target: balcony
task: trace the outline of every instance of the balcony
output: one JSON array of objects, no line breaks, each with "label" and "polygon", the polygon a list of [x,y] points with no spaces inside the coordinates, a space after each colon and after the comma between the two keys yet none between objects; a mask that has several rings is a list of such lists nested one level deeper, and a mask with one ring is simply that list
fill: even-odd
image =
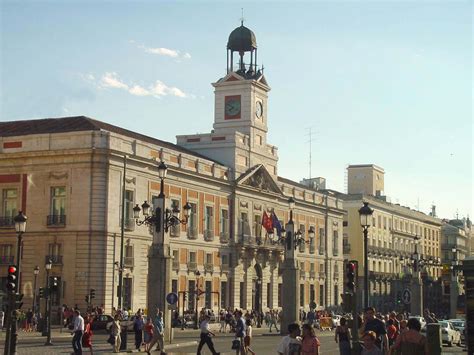
[{"label": "balcony", "polygon": [[198,234],[197,229],[197,227],[192,228],[191,225],[188,229],[187,233],[188,239],[197,239]]},{"label": "balcony", "polygon": [[247,221],[241,220],[239,218],[238,225],[238,235],[241,236],[251,236],[251,230],[250,225]]},{"label": "balcony", "polygon": [[315,246],[312,244],[310,244],[309,247],[309,252],[310,254],[314,254],[315,252]]},{"label": "balcony", "polygon": [[316,272],[313,270],[309,272],[309,276],[310,278],[315,279],[316,275]]},{"label": "balcony", "polygon": [[196,271],[197,269],[197,263],[195,262],[188,262],[187,267],[188,267],[188,271]]},{"label": "balcony", "polygon": [[305,243],[301,243],[299,246],[299,251],[300,253],[304,253],[305,251]]},{"label": "balcony", "polygon": [[319,255],[324,255],[324,253],[325,251],[323,246],[321,246],[317,249],[319,250]]},{"label": "balcony", "polygon": [[275,242],[272,241],[268,238],[258,238],[251,236],[240,236],[238,241],[237,244],[238,244],[245,247],[249,247],[257,249],[258,248],[262,248],[274,250],[278,250],[282,251],[284,250],[284,246],[280,243],[275,241]]},{"label": "balcony", "polygon": [[229,269],[229,264],[222,264],[221,267],[221,272],[228,272],[230,268]]},{"label": "balcony", "polygon": [[305,270],[299,270],[300,278],[303,279],[306,277],[306,273]]},{"label": "balcony", "polygon": [[56,226],[58,227],[62,227],[66,225],[66,215],[48,215],[47,218],[47,226],[51,226],[52,227]]},{"label": "balcony", "polygon": [[15,217],[0,217],[0,228],[13,228],[14,226],[14,222],[13,218]]},{"label": "balcony", "polygon": [[173,260],[172,263],[172,270],[179,271],[180,265],[180,264],[179,260]]},{"label": "balcony", "polygon": [[14,256],[12,255],[2,255],[4,256],[0,256],[0,265],[9,265],[14,263]]},{"label": "balcony", "polygon": [[339,253],[338,249],[333,249],[333,256],[338,256],[339,254]]},{"label": "balcony", "polygon": [[203,236],[204,234],[204,240],[207,241],[213,241],[214,239],[214,230],[204,230]]},{"label": "balcony", "polygon": [[46,255],[45,258],[45,264],[47,264],[49,260],[51,260],[53,265],[61,265],[63,264],[62,255]]},{"label": "balcony", "polygon": [[133,268],[134,266],[134,258],[132,257],[124,257],[124,267],[129,268]]},{"label": "balcony", "polygon": [[226,231],[225,233],[220,233],[220,242],[223,243],[228,243],[229,241],[229,235]]},{"label": "balcony", "polygon": [[319,278],[323,279],[326,278],[326,273],[323,271],[319,271]]},{"label": "balcony", "polygon": [[204,271],[207,272],[212,273],[214,270],[214,265],[209,263],[205,263],[204,266]]}]

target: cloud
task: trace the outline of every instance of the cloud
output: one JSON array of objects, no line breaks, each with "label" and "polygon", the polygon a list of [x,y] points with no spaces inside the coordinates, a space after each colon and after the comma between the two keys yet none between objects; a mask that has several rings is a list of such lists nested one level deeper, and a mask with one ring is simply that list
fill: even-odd
[{"label": "cloud", "polygon": [[187,52],[182,53],[178,50],[161,47],[152,48],[154,47],[148,47],[142,44],[140,44],[133,40],[129,40],[129,43],[138,45],[137,46],[137,47],[143,50],[147,53],[170,57],[176,59],[191,59],[191,54]]},{"label": "cloud", "polygon": [[153,83],[145,87],[134,83],[128,84],[123,81],[116,72],[107,72],[101,76],[100,80],[95,80],[95,77],[91,74],[82,75],[83,79],[94,84],[99,89],[107,88],[118,89],[126,91],[131,95],[144,97],[149,96],[157,98],[160,98],[164,96],[173,96],[181,98],[195,98],[195,95],[185,93],[184,91],[176,87],[166,85],[166,84],[159,80],[157,80]]},{"label": "cloud", "polygon": [[102,76],[100,84],[103,87],[108,87],[113,88],[124,89],[128,90],[129,87],[119,79],[117,73],[113,72],[107,72]]}]

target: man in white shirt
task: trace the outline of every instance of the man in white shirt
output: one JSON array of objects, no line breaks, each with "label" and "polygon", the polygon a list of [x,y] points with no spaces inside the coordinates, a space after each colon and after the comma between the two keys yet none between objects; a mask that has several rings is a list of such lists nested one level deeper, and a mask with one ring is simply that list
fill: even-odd
[{"label": "man in white shirt", "polygon": [[74,354],[78,355],[82,355],[82,338],[84,330],[84,320],[82,316],[80,315],[80,311],[75,309],[74,314],[74,322],[73,320],[74,327],[72,332],[73,336],[72,343]]},{"label": "man in white shirt", "polygon": [[278,345],[277,352],[280,355],[296,355],[300,354],[301,348],[301,338],[299,337],[300,333],[300,328],[297,323],[293,323],[288,325],[288,335],[282,338],[280,344]]},{"label": "man in white shirt", "polygon": [[197,355],[201,355],[201,350],[205,343],[209,348],[213,355],[219,355],[221,354],[215,351],[211,336],[215,336],[215,334],[214,333],[210,331],[209,325],[210,317],[209,315],[205,315],[203,320],[200,325],[201,334],[200,335],[200,342],[197,349]]}]

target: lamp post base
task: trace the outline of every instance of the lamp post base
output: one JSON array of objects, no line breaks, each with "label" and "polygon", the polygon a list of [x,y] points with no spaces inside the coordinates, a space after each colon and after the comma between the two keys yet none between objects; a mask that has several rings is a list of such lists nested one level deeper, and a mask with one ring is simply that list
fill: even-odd
[{"label": "lamp post base", "polygon": [[53,346],[53,343],[50,341],[45,341],[47,342],[43,345],[48,346]]}]

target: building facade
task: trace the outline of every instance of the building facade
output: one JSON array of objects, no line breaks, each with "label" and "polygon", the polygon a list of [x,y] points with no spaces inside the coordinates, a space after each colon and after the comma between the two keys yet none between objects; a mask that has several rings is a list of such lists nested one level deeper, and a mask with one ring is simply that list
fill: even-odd
[{"label": "building facade", "polygon": [[[216,97],[214,127],[211,134],[178,136],[176,145],[83,116],[0,123],[0,188],[1,192],[0,245],[0,278],[5,284],[8,264],[15,263],[17,240],[12,219],[21,209],[28,217],[27,231],[23,238],[21,285],[26,307],[31,306],[34,292],[34,267],[39,266],[38,287],[46,285],[45,260],[53,260],[50,277],[59,277],[60,286],[53,296],[53,305],[69,304],[85,308],[87,295],[92,288],[96,293],[95,305],[104,305],[107,310],[117,306],[118,268],[120,264],[121,221],[124,217],[123,306],[134,310],[146,307],[147,284],[148,254],[153,236],[153,228],[135,224],[132,207],[147,200],[152,206],[161,189],[156,167],[161,160],[168,165],[168,173],[164,185],[167,205],[181,209],[187,201],[193,207],[187,225],[172,227],[169,231],[172,260],[172,291],[180,293],[180,311],[195,309],[195,290],[205,291],[197,306],[217,310],[223,307],[264,310],[281,307],[283,245],[269,235],[262,225],[263,214],[275,215],[283,226],[289,219],[288,197],[295,198],[294,221],[305,242],[300,245],[297,253],[299,272],[299,305],[307,310],[312,301],[320,307],[339,305],[343,274],[342,236],[344,211],[342,199],[330,192],[323,192],[279,176],[277,148],[266,143],[268,82],[254,64],[246,66],[241,56],[241,65],[235,72],[228,60],[228,74],[214,84]],[[242,25],[230,34],[228,46],[231,56],[251,48],[256,62],[256,36]],[[121,216],[122,200],[125,213]]]},{"label": "building facade", "polygon": [[[365,165],[352,165],[348,167],[348,194],[337,195],[344,199],[344,208],[347,213],[344,222],[344,257],[348,260],[357,260],[360,266],[358,276],[358,290],[363,290],[364,279],[363,262],[364,258],[363,243],[363,234],[358,210],[362,207],[363,202],[368,202],[370,207],[374,210],[368,232],[369,284],[369,304],[382,311],[387,311],[404,307],[401,301],[403,289],[410,289],[411,278],[413,273],[413,262],[412,258],[416,250],[422,261],[422,279],[424,283],[424,300],[425,306],[433,310],[437,310],[441,295],[440,279],[441,275],[441,220],[410,208],[387,202],[387,198],[383,195],[384,185],[384,170],[377,166],[369,164]],[[360,292],[359,301],[363,300]]]}]

